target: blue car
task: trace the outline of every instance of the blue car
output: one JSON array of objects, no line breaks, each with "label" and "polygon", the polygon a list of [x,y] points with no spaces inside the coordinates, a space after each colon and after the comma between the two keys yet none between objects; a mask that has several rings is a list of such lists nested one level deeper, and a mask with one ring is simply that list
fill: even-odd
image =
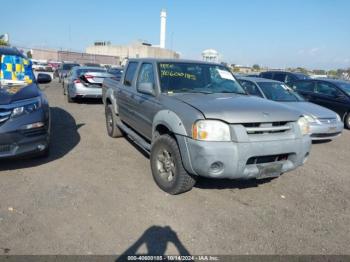
[{"label": "blue car", "polygon": [[0,59],[1,63],[0,72],[0,159],[17,157],[22,156],[47,156],[49,152],[50,128],[50,114],[49,105],[46,97],[39,88],[38,83],[50,83],[51,77],[46,74],[39,74],[36,79],[33,73],[31,63],[24,55],[15,48],[7,47],[0,47]]}]

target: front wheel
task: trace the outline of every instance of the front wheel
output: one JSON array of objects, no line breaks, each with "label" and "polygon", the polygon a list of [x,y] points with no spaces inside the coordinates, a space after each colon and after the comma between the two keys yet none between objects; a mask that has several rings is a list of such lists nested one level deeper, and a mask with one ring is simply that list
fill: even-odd
[{"label": "front wheel", "polygon": [[169,135],[163,135],[156,137],[152,145],[151,154],[150,158],[153,177],[157,185],[164,191],[170,194],[174,195],[178,194],[183,193],[192,189],[196,182],[196,176],[192,176],[184,169],[181,156],[176,140]]},{"label": "front wheel", "polygon": [[350,112],[348,112],[344,119],[344,124],[347,129],[350,129]]}]

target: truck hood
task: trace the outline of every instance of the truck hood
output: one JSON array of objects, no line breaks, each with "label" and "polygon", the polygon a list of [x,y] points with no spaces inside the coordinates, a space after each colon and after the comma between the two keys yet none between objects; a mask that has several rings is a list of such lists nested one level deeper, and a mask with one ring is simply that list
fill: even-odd
[{"label": "truck hood", "polygon": [[231,94],[223,94],[219,93],[213,94],[178,94],[174,95],[176,98],[200,111],[207,119],[219,119],[229,123],[246,123],[265,122],[296,121],[301,116],[300,112],[275,102],[251,96]]},{"label": "truck hood", "polygon": [[31,84],[29,85],[21,85],[5,86],[1,86],[0,89],[0,105],[5,105],[21,100],[28,99],[39,96],[40,94],[38,88],[36,84]]},{"label": "truck hood", "polygon": [[297,110],[303,114],[310,115],[317,118],[336,118],[336,113],[324,107],[308,102],[282,102],[284,105]]}]

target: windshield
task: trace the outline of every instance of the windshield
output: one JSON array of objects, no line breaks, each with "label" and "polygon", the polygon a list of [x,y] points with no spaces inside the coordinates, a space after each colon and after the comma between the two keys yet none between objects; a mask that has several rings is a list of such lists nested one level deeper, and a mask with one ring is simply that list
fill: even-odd
[{"label": "windshield", "polygon": [[300,73],[295,73],[295,74],[298,78],[300,80],[306,80],[311,78],[307,75]]},{"label": "windshield", "polygon": [[286,85],[281,83],[275,82],[259,82],[258,84],[261,89],[266,97],[267,98],[271,100],[285,102],[289,102],[304,101],[304,99],[290,88]]},{"label": "windshield", "polygon": [[64,64],[63,66],[63,70],[71,70],[73,67],[78,66],[80,65],[78,64]]},{"label": "windshield", "polygon": [[1,86],[16,85],[24,85],[31,84],[35,78],[32,70],[32,66],[31,61],[21,56],[11,55],[1,55],[0,80]]},{"label": "windshield", "polygon": [[350,83],[339,83],[340,88],[350,96]]},{"label": "windshield", "polygon": [[242,87],[240,85],[234,78],[231,72],[222,66],[206,64],[184,63],[170,62],[172,63],[159,63],[159,75],[162,92],[167,93],[219,93],[231,93],[246,94]]}]

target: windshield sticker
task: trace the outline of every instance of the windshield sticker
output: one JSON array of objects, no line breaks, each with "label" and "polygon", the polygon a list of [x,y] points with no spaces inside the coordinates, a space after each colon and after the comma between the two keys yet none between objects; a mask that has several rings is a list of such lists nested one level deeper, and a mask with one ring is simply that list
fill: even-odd
[{"label": "windshield sticker", "polygon": [[223,70],[217,69],[217,71],[222,79],[233,80],[234,82],[234,78],[233,76],[230,72]]},{"label": "windshield sticker", "polygon": [[163,69],[170,69],[174,68],[174,65],[172,64],[160,64],[160,68]]},{"label": "windshield sticker", "polygon": [[4,55],[1,57],[0,78],[1,84],[30,84],[33,82],[34,76],[31,67],[31,62],[27,59],[23,58],[19,56]]},{"label": "windshield sticker", "polygon": [[196,76],[192,74],[180,72],[164,70],[161,70],[161,77],[166,77],[183,78],[195,81],[197,80]]}]

